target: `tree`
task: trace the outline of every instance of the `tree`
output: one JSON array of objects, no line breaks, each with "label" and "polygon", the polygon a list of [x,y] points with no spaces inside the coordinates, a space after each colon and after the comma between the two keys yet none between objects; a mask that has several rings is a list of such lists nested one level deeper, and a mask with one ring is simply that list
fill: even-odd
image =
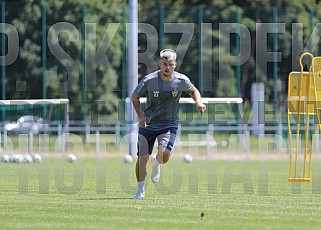
[{"label": "tree", "polygon": [[[44,2],[39,0],[18,3],[14,1],[7,2],[7,14],[11,16],[7,18],[7,23],[11,24],[18,30],[20,42],[20,50],[18,60],[11,66],[7,68],[7,99],[26,98],[43,98],[41,87],[42,83],[42,25],[41,2],[46,5],[46,29],[47,44],[46,48],[47,54],[47,98],[68,97],[70,100],[72,113],[79,114],[82,108],[83,72],[84,59],[83,61],[82,24],[83,1],[65,1],[61,0]],[[87,59],[87,73],[89,73],[87,85],[87,98],[88,110],[95,106],[98,111],[91,111],[87,113],[114,114],[118,105],[117,80],[119,76],[121,61],[121,46],[122,40],[120,31],[121,27],[117,26],[122,20],[121,8],[111,0],[101,1],[92,1],[86,4],[87,13],[86,23],[90,24],[87,28],[95,28],[95,33],[87,34],[87,39],[94,38],[86,46],[86,52],[94,54],[88,58],[97,57],[96,52],[100,46],[104,47],[99,57],[105,57],[109,64],[101,63],[97,64]],[[116,23],[117,31],[112,38],[107,29],[111,23]],[[15,90],[18,81],[25,83],[25,88],[20,91]]]},{"label": "tree", "polygon": [[[203,51],[203,63],[212,63],[212,69],[204,73],[203,84],[212,90],[205,90],[203,95],[210,97],[239,96],[236,87],[237,83],[235,61],[229,57],[238,54],[236,43],[238,36],[232,34],[229,38],[222,37],[222,23],[235,23],[237,12],[240,12],[240,24],[245,26],[249,32],[251,41],[249,58],[241,66],[241,97],[250,100],[250,87],[253,82],[258,81],[264,82],[266,86],[266,98],[272,98],[274,90],[282,90],[281,94],[286,95],[286,88],[288,75],[293,69],[299,71],[296,64],[298,60],[297,53],[303,52],[305,47],[317,55],[320,50],[317,36],[313,38],[314,43],[308,43],[316,23],[320,20],[321,1],[253,0],[195,0],[191,1],[183,0],[169,0],[147,1],[141,0],[139,4],[139,22],[149,24],[156,29],[158,37],[151,40],[141,33],[139,37],[139,53],[144,52],[149,44],[157,45],[157,49],[152,59],[156,60],[161,47],[160,40],[162,38],[165,47],[176,49],[182,38],[181,31],[161,35],[160,12],[160,6],[164,7],[164,23],[187,23],[190,27],[185,31],[191,34],[188,41],[178,51],[186,50],[186,52],[178,57],[180,66],[178,70],[188,75],[197,87],[199,83],[199,27],[198,23],[199,12],[203,13],[202,22],[211,24],[211,30],[203,31],[210,40],[212,47]],[[124,39],[123,34],[124,30],[122,12],[128,1],[96,0],[43,1],[39,0],[28,1],[6,1],[6,22],[13,25],[19,33],[19,55],[17,61],[11,65],[6,67],[7,78],[6,87],[6,99],[29,98],[42,98],[42,45],[41,2],[46,4],[47,27],[46,35],[56,35],[49,37],[49,43],[58,38],[55,48],[46,47],[47,55],[47,98],[68,97],[71,102],[71,108],[74,114],[81,114],[83,107],[83,48],[82,37],[83,33],[82,22],[83,5],[86,5],[87,13],[86,17],[87,29],[92,31],[87,36],[86,50],[90,55],[87,64],[87,90],[86,94],[88,114],[95,113],[111,115],[117,111],[120,91],[125,89],[121,88],[121,71]],[[278,14],[277,21],[285,25],[285,33],[277,34],[278,48],[282,58],[278,65],[278,85],[284,85],[275,89],[271,63],[269,63],[266,71],[258,63],[258,52],[262,48],[256,44],[259,38],[257,30],[261,23],[273,23],[273,9],[277,9]],[[268,34],[267,45],[268,53],[273,51],[273,34]],[[57,50],[58,44],[69,56],[58,57],[53,51]],[[301,23],[303,30],[293,35],[293,23]],[[229,43],[229,50],[220,46],[221,41]],[[102,55],[95,55],[102,44],[109,47],[101,47]],[[146,68],[140,68],[140,74],[147,74]],[[61,31],[55,25],[61,25],[65,30]],[[297,39],[294,44],[293,38]]]}]

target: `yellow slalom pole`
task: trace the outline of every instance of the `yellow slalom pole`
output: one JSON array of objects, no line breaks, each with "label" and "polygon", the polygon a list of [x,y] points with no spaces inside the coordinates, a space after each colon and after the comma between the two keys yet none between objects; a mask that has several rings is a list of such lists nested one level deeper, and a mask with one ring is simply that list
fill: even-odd
[{"label": "yellow slalom pole", "polygon": [[292,134],[290,120],[290,112],[288,107],[288,130],[290,149],[290,160],[289,175],[289,179],[290,181],[293,175],[292,174],[292,161],[293,149],[292,138]]},{"label": "yellow slalom pole", "polygon": [[[309,74],[309,76],[307,80],[307,91],[306,89],[307,95],[307,101],[305,109],[306,122],[305,133],[305,139],[304,156],[303,174],[303,179],[307,178],[306,177],[306,163],[308,147],[309,139],[309,108],[310,90],[311,87],[310,82],[311,74]],[[310,149],[314,148],[311,145]]]},{"label": "yellow slalom pole", "polygon": [[[309,139],[310,109],[309,105],[311,86],[311,75],[314,69],[310,68],[308,75],[304,70],[302,62],[303,57],[308,55],[312,58],[312,62],[315,60],[312,54],[308,52],[304,52],[300,57],[300,61],[301,71],[297,79],[293,78],[292,72],[289,76],[289,89],[294,86],[296,80],[298,92],[293,95],[293,91],[288,93],[290,98],[295,95],[299,96],[297,101],[291,99],[292,103],[297,103],[296,108],[292,111],[288,108],[288,127],[290,143],[290,157],[289,182],[303,182],[310,181],[312,152],[314,142],[314,138],[312,138],[312,147],[310,148],[309,167],[309,178],[306,177],[307,171],[307,157],[309,145]],[[305,135],[304,152],[304,156],[303,175],[298,176],[298,166],[299,152],[301,140],[301,116],[305,116]],[[298,116],[296,127],[296,135],[295,152],[294,163],[293,160],[293,149],[292,134],[290,118],[291,113]],[[292,77],[290,82],[290,76]],[[314,114],[314,111],[311,112]]]}]

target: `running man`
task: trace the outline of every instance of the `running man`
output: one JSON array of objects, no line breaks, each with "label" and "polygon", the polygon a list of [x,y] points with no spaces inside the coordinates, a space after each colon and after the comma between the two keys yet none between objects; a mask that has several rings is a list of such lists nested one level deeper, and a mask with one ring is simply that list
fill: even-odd
[{"label": "running man", "polygon": [[[174,71],[177,64],[176,60],[177,55],[173,49],[165,49],[160,52],[160,58],[159,65],[160,69],[144,77],[135,89],[132,95],[132,102],[139,119],[138,144],[138,156],[135,169],[138,186],[137,191],[133,198],[136,199],[141,199],[145,197],[145,180],[147,173],[147,164],[157,138],[158,150],[157,155],[152,157],[152,168],[151,179],[153,183],[157,183],[160,178],[160,165],[167,163],[171,155],[175,142],[178,126],[178,113],[179,101],[183,91],[188,93],[195,102],[197,111],[201,114],[205,112],[206,107],[201,101],[201,96],[199,91],[191,82],[187,76],[178,72]],[[139,99],[141,97],[147,97],[147,104],[143,112]]]}]

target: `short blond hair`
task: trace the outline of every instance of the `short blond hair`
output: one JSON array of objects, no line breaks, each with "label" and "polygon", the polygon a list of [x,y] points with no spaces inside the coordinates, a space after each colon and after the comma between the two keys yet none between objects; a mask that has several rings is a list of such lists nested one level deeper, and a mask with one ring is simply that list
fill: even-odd
[{"label": "short blond hair", "polygon": [[160,53],[160,57],[161,59],[164,58],[170,61],[171,60],[176,60],[177,56],[176,52],[174,50],[170,49],[163,49]]}]

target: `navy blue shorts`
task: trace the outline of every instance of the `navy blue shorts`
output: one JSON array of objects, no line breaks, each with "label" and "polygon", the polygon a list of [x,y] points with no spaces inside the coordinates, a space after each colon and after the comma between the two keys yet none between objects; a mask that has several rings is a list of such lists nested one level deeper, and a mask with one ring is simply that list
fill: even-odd
[{"label": "navy blue shorts", "polygon": [[158,143],[158,147],[164,147],[168,149],[170,152],[173,149],[177,134],[177,128],[171,128],[161,129],[156,131],[140,127],[139,129],[138,136],[138,151],[137,155],[139,155],[152,154],[152,153],[156,139],[157,139]]}]

